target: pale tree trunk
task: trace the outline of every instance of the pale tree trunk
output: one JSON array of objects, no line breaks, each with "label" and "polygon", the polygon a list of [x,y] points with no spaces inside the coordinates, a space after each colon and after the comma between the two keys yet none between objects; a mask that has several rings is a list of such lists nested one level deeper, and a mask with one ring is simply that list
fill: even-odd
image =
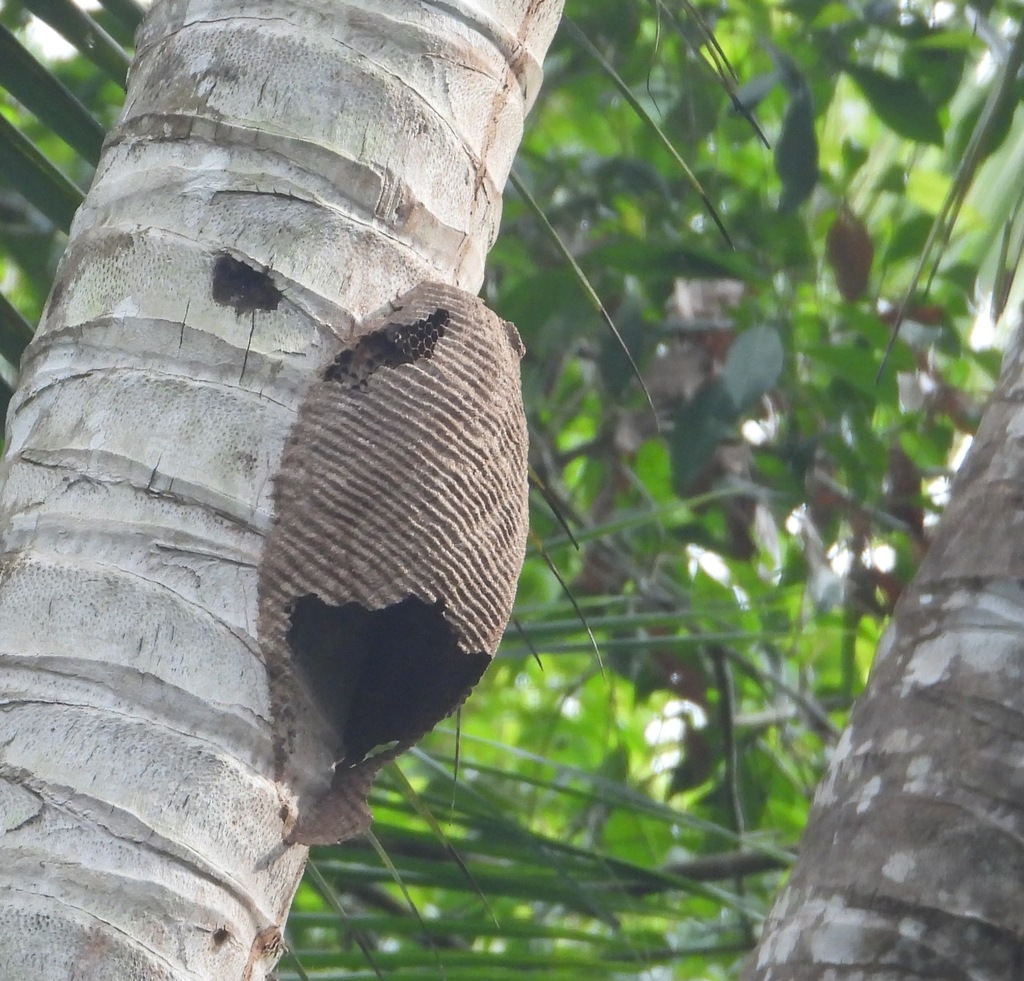
[{"label": "pale tree trunk", "polygon": [[744,977],[764,981],[810,981],[814,979],[962,979],[1001,981],[1024,978],[1024,493],[1024,360],[1019,344],[1006,358],[1002,376],[968,456],[954,482],[952,497],[930,550],[878,650],[868,688],[855,707],[818,794],[796,867],[777,901]]},{"label": "pale tree trunk", "polygon": [[305,861],[305,849],[282,841],[287,794],[274,780],[266,672],[257,640],[257,562],[271,521],[273,477],[298,406],[314,374],[359,319],[424,279],[477,290],[500,217],[501,194],[560,11],[560,0],[414,2],[410,0],[163,0],[140,30],[123,117],[107,142],[94,184],[79,214],[9,416],[0,517],[0,976],[13,981],[80,979],[227,981],[265,978],[278,957],[280,932]]}]

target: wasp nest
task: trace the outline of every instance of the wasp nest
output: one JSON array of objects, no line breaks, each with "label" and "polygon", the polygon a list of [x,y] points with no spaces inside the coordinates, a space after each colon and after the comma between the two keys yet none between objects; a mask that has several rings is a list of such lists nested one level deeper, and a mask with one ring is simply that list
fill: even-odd
[{"label": "wasp nest", "polygon": [[508,619],[523,558],[527,525],[526,430],[519,379],[522,346],[515,328],[490,312],[479,299],[450,287],[424,283],[397,300],[385,314],[368,323],[312,384],[285,449],[275,487],[276,522],[266,541],[260,569],[260,638],[270,674],[278,775],[299,801],[293,841],[333,841],[361,831],[369,821],[364,798],[375,771],[460,705],[493,656]]}]

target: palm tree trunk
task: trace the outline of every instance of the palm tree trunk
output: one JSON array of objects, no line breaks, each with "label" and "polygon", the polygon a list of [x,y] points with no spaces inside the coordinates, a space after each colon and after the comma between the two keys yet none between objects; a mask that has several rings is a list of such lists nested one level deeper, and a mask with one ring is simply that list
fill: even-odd
[{"label": "palm tree trunk", "polygon": [[499,222],[502,191],[560,11],[560,0],[494,0],[482,2],[162,0],[141,27],[123,117],[108,139],[93,187],[80,211],[9,416],[0,501],[0,706],[0,975],[19,981],[86,979],[194,981],[265,978],[279,955],[281,930],[307,851],[281,841],[286,797],[274,779],[267,678],[257,638],[257,562],[272,516],[272,485],[284,443],[314,372],[358,320],[420,281],[433,280],[476,291]]},{"label": "palm tree trunk", "polygon": [[1024,521],[1021,384],[1024,350],[1018,342],[1008,353],[1000,382],[961,470],[936,537],[879,648],[867,690],[857,703],[817,796],[795,869],[775,903],[759,946],[743,975],[750,981],[815,981],[823,977],[1012,979],[1024,977],[1024,773],[1020,764],[1024,745],[1024,538],[1019,529]]}]

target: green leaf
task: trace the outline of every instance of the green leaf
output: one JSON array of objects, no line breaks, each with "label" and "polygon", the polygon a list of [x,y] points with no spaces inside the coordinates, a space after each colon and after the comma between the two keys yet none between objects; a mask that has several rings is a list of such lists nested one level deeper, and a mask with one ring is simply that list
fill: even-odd
[{"label": "green leaf", "polygon": [[721,376],[721,382],[728,393],[737,413],[744,411],[775,386],[782,372],[784,361],[784,349],[778,333],[775,329],[766,325],[757,325],[740,334],[730,348]]},{"label": "green leaf", "polygon": [[[643,317],[643,299],[636,277],[628,276],[625,280],[623,296],[614,317],[626,349],[637,353],[641,352],[650,333],[650,328]],[[617,399],[621,397],[634,377],[633,369],[621,345],[611,335],[606,335],[601,344],[598,363],[602,378],[613,396]]]},{"label": "green leaf", "polygon": [[32,326],[1,292],[0,294],[0,354],[13,366],[18,366],[23,350],[33,336]]},{"label": "green leaf", "polygon": [[134,0],[100,0],[100,5],[121,24],[125,32],[130,35],[134,33],[145,15],[145,8]]},{"label": "green leaf", "polygon": [[897,78],[870,67],[848,63],[844,69],[858,87],[884,124],[901,136],[914,141],[942,147],[944,140],[944,132],[935,107],[927,97],[917,81],[910,78]]},{"label": "green leaf", "polygon": [[710,463],[719,444],[730,435],[741,413],[775,385],[781,374],[784,361],[784,351],[777,330],[761,324],[743,332],[732,345],[719,379],[701,390],[691,401],[681,406],[674,415],[671,449],[673,484],[677,494],[684,496]]},{"label": "green leaf", "polygon": [[731,433],[738,414],[736,404],[724,384],[719,380],[703,388],[690,402],[681,406],[674,415],[671,448],[673,484],[677,494],[684,496],[689,492],[693,484],[709,465],[718,446]]},{"label": "green leaf", "polygon": [[843,141],[841,151],[844,168],[844,173],[846,180],[852,178],[869,159],[869,150],[859,143],[847,139]]},{"label": "green leaf", "polygon": [[918,43],[907,47],[901,60],[900,77],[914,80],[930,103],[936,107],[946,105],[959,90],[967,59],[967,49],[958,46],[946,47]]},{"label": "green leaf", "polygon": [[734,246],[729,233],[711,199],[700,183],[690,166],[686,162],[664,130],[635,95],[618,73],[612,64],[584,33],[566,16],[563,22],[584,47],[601,65],[628,104],[652,131],[685,175],[694,190],[701,199],[708,214],[717,227],[727,245]]},{"label": "green leaf", "polygon": [[894,262],[917,258],[922,252],[927,241],[934,220],[932,215],[919,212],[914,210],[901,222],[895,227],[889,240],[885,245],[885,262]]},{"label": "green leaf", "polygon": [[39,63],[7,28],[0,23],[0,85],[89,162],[95,164],[98,160],[105,131],[77,98],[49,70]]},{"label": "green leaf", "polygon": [[773,70],[754,77],[736,89],[735,94],[736,103],[749,111],[755,110],[758,106],[775,88],[780,82],[781,76],[779,70]]},{"label": "green leaf", "polygon": [[25,6],[60,34],[83,55],[124,89],[130,60],[125,50],[85,12],[70,0],[23,0]]},{"label": "green leaf", "polygon": [[815,132],[813,108],[809,90],[804,86],[796,91],[789,104],[775,151],[775,166],[784,186],[779,205],[779,211],[785,214],[795,211],[811,193],[816,185],[819,176],[818,159],[818,144]]},{"label": "green leaf", "polygon": [[[984,161],[1001,147],[1012,130],[1013,121],[1017,108],[1020,103],[1020,99],[1005,99],[996,104],[990,113],[987,123],[980,133],[978,148],[979,161]],[[952,138],[949,151],[951,159],[959,160],[963,158],[985,112],[989,94],[987,89],[982,88],[971,95],[966,107],[952,128]]]},{"label": "green leaf", "polygon": [[602,317],[620,347],[651,406],[652,414],[656,411],[636,362],[599,296],[576,259],[526,186],[514,171],[510,175],[509,180],[550,236],[558,249],[572,269],[579,285],[592,306]]},{"label": "green leaf", "polygon": [[46,159],[32,143],[5,117],[0,114],[0,170],[24,197],[59,227],[67,229],[84,195],[62,172]]}]

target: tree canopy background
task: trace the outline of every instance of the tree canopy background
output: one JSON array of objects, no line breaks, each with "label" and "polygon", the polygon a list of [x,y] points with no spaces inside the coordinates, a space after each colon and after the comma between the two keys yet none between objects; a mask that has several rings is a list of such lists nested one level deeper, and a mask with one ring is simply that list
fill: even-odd
[{"label": "tree canopy background", "polygon": [[[865,678],[887,617],[926,549],[952,471],[965,452],[1023,291],[1014,278],[1024,247],[1021,5],[750,0],[725,4],[570,0],[506,198],[503,232],[490,257],[484,294],[490,306],[517,324],[528,347],[523,376],[532,437],[533,537],[512,623],[498,659],[462,712],[384,774],[373,793],[374,838],[316,850],[290,919],[281,977],[505,978],[532,968],[557,978],[730,978],[749,947],[798,842],[823,765]],[[108,0],[85,13],[67,0],[6,1],[0,17],[0,375],[8,398],[20,354],[41,311],[69,225],[122,96],[133,29],[142,12],[132,0]],[[46,20],[80,52],[63,55],[42,39]]]}]

